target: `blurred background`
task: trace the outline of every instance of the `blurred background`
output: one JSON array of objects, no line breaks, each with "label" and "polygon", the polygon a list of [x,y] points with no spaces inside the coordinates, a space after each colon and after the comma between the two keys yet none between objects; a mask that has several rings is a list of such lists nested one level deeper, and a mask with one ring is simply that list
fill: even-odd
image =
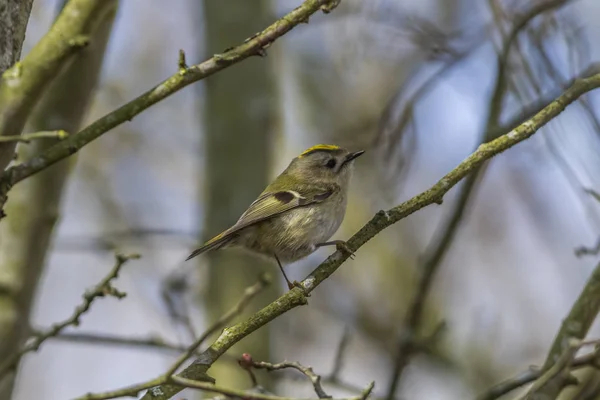
[{"label": "blurred background", "polygon": [[[273,300],[287,288],[275,266],[249,256],[227,251],[183,262],[194,247],[233,223],[261,191],[299,152],[317,143],[332,143],[368,153],[357,162],[346,219],[334,239],[348,239],[380,209],[390,208],[430,187],[479,145],[503,133],[561,92],[570,82],[600,58],[600,5],[597,1],[435,0],[345,0],[331,15],[319,13],[272,45],[266,58],[252,58],[177,93],[86,147],[76,158],[40,180],[18,186],[8,207],[39,210],[3,229],[21,232],[9,245],[22,253],[31,294],[31,318],[34,329],[68,318],[84,292],[110,271],[115,252],[140,253],[143,257],[126,265],[115,286],[129,294],[125,300],[98,299],[79,325],[23,358],[12,393],[0,393],[0,399],[65,399],[144,381],[164,372],[179,353],[162,346],[144,345],[150,338],[183,347],[234,304],[263,271],[271,273],[275,282],[244,310],[245,316]],[[572,106],[531,139],[502,154],[448,193],[442,206],[430,206],[377,235],[311,295],[308,306],[292,310],[236,346],[209,371],[224,386],[247,388],[252,384],[235,360],[245,352],[262,361],[295,360],[310,365],[325,378],[324,388],[335,397],[354,395],[374,379],[376,397],[386,397],[395,376],[399,376],[394,399],[471,399],[495,383],[543,361],[560,324],[595,265],[597,256],[575,253],[581,247],[594,248],[600,234],[600,204],[586,190],[600,188],[600,123],[597,118],[595,93]],[[178,50],[183,48],[191,65],[239,43],[300,4],[300,0],[176,0],[128,0],[119,2],[116,17],[102,22],[101,38],[78,69],[89,74],[64,74],[31,117],[29,131],[62,128],[73,132],[120,106],[177,71]],[[35,0],[23,55],[48,31],[63,1]],[[258,374],[259,383],[273,392],[294,397],[315,397],[310,383],[291,373]],[[423,268],[435,268],[436,273],[419,326],[405,327],[404,318]],[[587,384],[564,392],[564,399],[600,399],[597,372],[583,370],[580,375]],[[406,366],[398,366],[397,350],[408,328],[413,337],[433,338],[412,354]],[[306,277],[332,250],[325,248],[286,269],[293,280]],[[20,145],[20,156],[26,158],[34,145]],[[202,396],[189,390],[181,396],[190,399]]]}]

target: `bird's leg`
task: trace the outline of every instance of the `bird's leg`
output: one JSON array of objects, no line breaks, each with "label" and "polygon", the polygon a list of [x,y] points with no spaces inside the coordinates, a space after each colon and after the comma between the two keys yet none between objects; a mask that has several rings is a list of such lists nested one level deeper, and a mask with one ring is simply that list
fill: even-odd
[{"label": "bird's leg", "polygon": [[303,289],[304,291],[304,289],[300,283],[294,280],[293,282],[290,281],[287,276],[279,259],[275,253],[274,256],[283,275],[285,279],[288,286],[289,290],[291,290],[295,287],[299,287]]},{"label": "bird's leg", "polygon": [[337,250],[347,253],[348,253],[351,259],[354,259],[354,253],[349,247],[345,241],[341,240],[332,240],[334,241],[325,242],[316,244],[315,247],[319,248],[320,247],[331,246],[335,245]]}]

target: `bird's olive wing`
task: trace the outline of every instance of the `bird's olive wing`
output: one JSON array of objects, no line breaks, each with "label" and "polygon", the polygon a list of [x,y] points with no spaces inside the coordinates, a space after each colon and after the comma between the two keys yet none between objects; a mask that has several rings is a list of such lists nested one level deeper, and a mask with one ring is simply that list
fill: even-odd
[{"label": "bird's olive wing", "polygon": [[305,206],[323,201],[333,194],[333,189],[313,190],[309,193],[302,194],[293,190],[284,190],[280,191],[263,193],[260,197],[256,199],[242,215],[232,229],[238,230],[253,224],[270,218],[296,208]]},{"label": "bird's olive wing", "polygon": [[305,206],[319,202],[324,200],[331,195],[332,192],[325,190],[321,193],[317,193],[306,196],[301,195],[298,191],[286,190],[262,194],[258,199],[253,202],[240,218],[235,225],[238,229],[275,216],[296,208]]},{"label": "bird's olive wing", "polygon": [[303,196],[299,191],[289,190],[283,190],[263,193],[259,198],[254,201],[239,219],[236,224],[208,241],[201,247],[193,252],[187,259],[190,259],[204,252],[214,248],[218,248],[228,241],[235,233],[244,228],[256,223],[286,212],[295,208],[305,206],[323,201],[330,197],[336,189],[319,189],[311,188],[311,190],[301,190],[304,194]]}]

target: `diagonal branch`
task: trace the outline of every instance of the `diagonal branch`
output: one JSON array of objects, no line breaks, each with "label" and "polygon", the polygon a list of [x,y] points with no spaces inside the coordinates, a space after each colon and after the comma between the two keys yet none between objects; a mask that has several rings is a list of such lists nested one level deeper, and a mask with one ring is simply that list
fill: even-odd
[{"label": "diagonal branch", "polygon": [[[428,190],[389,210],[379,212],[347,242],[349,249],[355,252],[363,245],[386,228],[427,206],[435,203],[440,204],[448,191],[471,172],[496,155],[529,138],[543,126],[558,115],[570,104],[586,93],[600,86],[600,73],[578,80],[560,96],[534,116],[506,134],[481,146]],[[236,343],[276,318],[292,309],[307,303],[306,296],[338,269],[343,262],[349,257],[349,253],[337,251],[322,263],[306,278],[301,283],[301,287],[294,288],[244,321],[225,329],[210,347],[191,365],[183,370],[179,376],[188,379],[204,378],[211,365]],[[150,390],[144,395],[143,400],[167,400],[182,390],[176,385],[161,385]]]},{"label": "diagonal branch", "polygon": [[[541,368],[530,368],[530,369],[499,383],[477,396],[476,400],[495,400],[516,389],[535,381],[540,378],[541,378],[544,373]],[[573,360],[571,367],[573,369],[578,369],[591,366],[598,368],[600,359],[600,352],[598,348],[590,353],[579,357]]]},{"label": "diagonal branch", "polygon": [[[258,282],[251,286],[246,288],[242,296],[234,307],[233,307],[214,323],[187,348],[167,370],[164,374],[154,379],[138,384],[131,385],[124,388],[106,392],[98,393],[89,393],[77,399],[80,400],[103,400],[126,396],[136,396],[141,391],[155,386],[172,382],[175,373],[196,351],[203,342],[215,332],[241,313],[251,300],[266,288],[271,283],[269,275],[262,274],[259,278]],[[215,380],[206,375],[201,377],[203,381],[208,381],[207,385],[213,384]],[[214,389],[214,385],[209,387]],[[206,388],[204,386],[196,388]],[[186,387],[189,385],[182,385]]]},{"label": "diagonal branch", "polygon": [[[199,64],[184,68],[179,64],[178,72],[140,96],[101,118],[82,130],[64,140],[28,162],[8,169],[2,178],[0,184],[0,210],[4,206],[8,192],[13,185],[63,159],[77,152],[87,144],[96,139],[106,132],[133,118],[148,108],[183,88],[193,83],[203,79],[252,56],[262,56],[271,44],[299,24],[308,22],[309,17],[321,9],[326,12],[330,11],[340,2],[337,0],[307,0],[298,7],[262,31],[247,39],[242,44],[218,54]],[[0,111],[2,105],[0,91]],[[2,121],[0,113],[0,129]]]},{"label": "diagonal branch", "polygon": [[[572,340],[583,340],[586,336],[597,316],[600,311],[600,264],[598,264],[587,281],[579,296],[573,305],[567,317],[564,319],[552,345],[542,368],[543,373],[549,371],[554,365],[558,363],[562,355],[569,350]],[[560,377],[538,389],[538,393],[548,399],[553,399],[557,397],[568,382]]]}]

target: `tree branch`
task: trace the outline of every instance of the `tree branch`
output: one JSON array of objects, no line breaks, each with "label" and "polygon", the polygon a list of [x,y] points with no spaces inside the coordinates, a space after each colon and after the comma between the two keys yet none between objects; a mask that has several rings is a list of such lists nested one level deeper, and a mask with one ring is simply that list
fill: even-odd
[{"label": "tree branch", "polygon": [[50,138],[53,139],[63,139],[68,136],[67,132],[63,130],[58,130],[54,131],[43,131],[32,133],[20,135],[12,135],[0,136],[0,142],[19,142],[28,143],[33,140]]},{"label": "tree branch", "polygon": [[81,318],[90,308],[93,302],[99,297],[112,296],[121,299],[127,295],[112,286],[112,281],[116,279],[121,269],[126,262],[130,260],[139,258],[139,255],[117,255],[114,267],[110,271],[92,290],[86,292],[83,296],[83,303],[76,307],[73,313],[70,317],[63,321],[54,325],[46,330],[39,332],[28,343],[2,363],[0,367],[0,378],[12,370],[26,353],[38,350],[41,345],[50,338],[58,335],[66,328],[70,326],[78,326]]},{"label": "tree branch", "polygon": [[0,0],[0,76],[10,67],[20,59],[22,46],[25,38],[26,29],[31,11],[33,0]]},{"label": "tree branch", "polygon": [[[476,397],[477,400],[495,400],[518,388],[533,382],[541,377],[544,373],[542,368],[530,369],[495,385],[483,393]],[[596,368],[600,367],[600,349],[597,349],[593,352],[574,359],[571,365],[571,369],[578,369],[591,366]]]},{"label": "tree branch", "polygon": [[[600,86],[600,73],[577,81],[560,96],[534,116],[506,134],[488,143],[484,144],[429,189],[407,201],[387,211],[380,211],[347,242],[349,249],[355,252],[369,240],[386,228],[425,207],[434,203],[440,204],[447,192],[466,176],[492,157],[529,138],[543,126],[559,114],[570,104],[582,95]],[[191,365],[182,371],[180,376],[187,379],[195,379],[205,376],[210,366],[232,346],[245,337],[276,318],[294,308],[307,303],[306,296],[338,269],[341,264],[349,257],[349,253],[337,251],[322,263],[306,278],[301,283],[301,287],[294,288],[244,321],[225,329],[210,347]],[[148,391],[142,400],[167,400],[182,389],[175,385],[163,385]]]},{"label": "tree branch", "polygon": [[[102,400],[125,396],[136,396],[140,391],[171,382],[175,373],[196,351],[203,342],[214,333],[225,325],[242,312],[252,299],[267,287],[271,282],[269,276],[264,274],[259,277],[259,281],[252,286],[246,288],[243,295],[234,307],[233,307],[213,324],[199,337],[190,345],[186,349],[168,369],[164,374],[154,379],[142,383],[129,386],[121,389],[100,393],[89,393],[77,399],[80,400]],[[214,379],[205,374],[196,378],[207,382],[214,383]]]},{"label": "tree branch", "polygon": [[[563,321],[549,352],[542,368],[542,373],[549,371],[559,360],[562,355],[569,350],[573,339],[579,340],[583,340],[586,336],[592,324],[600,311],[600,263],[595,268],[579,296],[573,305],[568,315]],[[561,381],[553,385],[545,385],[537,391],[548,399],[554,399],[559,395],[567,382]]]},{"label": "tree branch", "polygon": [[[310,16],[315,13],[323,7],[323,11],[329,11],[340,2],[336,0],[307,0],[298,7],[259,33],[245,40],[242,44],[218,54],[199,64],[191,66],[186,69],[179,68],[175,74],[140,96],[101,118],[82,130],[64,140],[28,162],[8,169],[0,181],[0,210],[4,206],[8,192],[13,185],[63,159],[77,152],[87,144],[111,129],[131,119],[153,105],[183,88],[218,72],[249,57],[263,54],[268,47],[279,38],[300,24],[308,22]],[[0,114],[0,133],[8,130],[2,128],[2,114]],[[2,110],[2,91],[0,91],[0,110]],[[87,0],[71,0],[70,4]],[[24,70],[19,76],[23,76],[25,69]],[[2,158],[0,153],[0,167]],[[12,129],[12,133],[18,130]]]},{"label": "tree branch", "polygon": [[333,397],[325,392],[321,384],[322,377],[314,372],[311,367],[304,366],[298,362],[290,362],[286,361],[279,363],[257,362],[252,360],[252,358],[249,354],[245,353],[238,363],[251,374],[252,379],[256,387],[256,380],[251,369],[264,369],[270,372],[285,369],[294,369],[305,375],[310,380],[317,395],[320,399],[329,398]]},{"label": "tree branch", "polygon": [[[66,5],[49,32],[41,39],[25,58],[3,73],[0,82],[0,136],[20,134],[30,113],[46,87],[52,82],[71,55],[88,44],[89,39],[99,20],[103,20],[105,13],[110,11],[115,5],[113,1],[97,0],[70,0]],[[0,170],[4,170],[11,160],[15,147],[15,143],[0,143]]]}]

